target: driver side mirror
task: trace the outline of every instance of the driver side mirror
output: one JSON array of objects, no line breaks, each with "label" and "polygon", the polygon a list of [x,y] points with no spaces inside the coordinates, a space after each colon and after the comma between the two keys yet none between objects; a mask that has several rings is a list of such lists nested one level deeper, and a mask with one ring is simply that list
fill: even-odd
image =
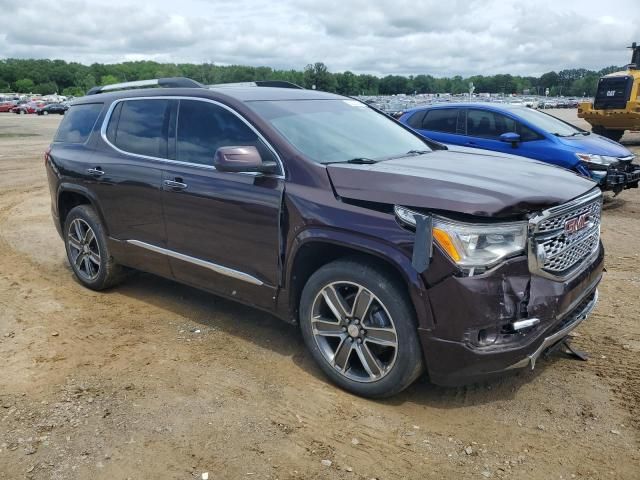
[{"label": "driver side mirror", "polygon": [[499,140],[503,142],[510,143],[514,149],[521,140],[521,138],[519,134],[512,132],[507,132],[500,135]]},{"label": "driver side mirror", "polygon": [[231,146],[218,148],[215,153],[213,161],[213,165],[217,170],[225,172],[262,173],[271,174],[278,173],[278,166],[276,162],[264,162],[257,148],[253,146]]}]

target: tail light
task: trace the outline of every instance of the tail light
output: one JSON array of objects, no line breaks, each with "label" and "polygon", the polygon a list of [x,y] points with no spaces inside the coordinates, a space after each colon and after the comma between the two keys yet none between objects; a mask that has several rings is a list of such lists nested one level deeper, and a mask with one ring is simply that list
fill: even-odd
[{"label": "tail light", "polygon": [[49,159],[50,158],[51,146],[50,146],[45,150],[44,155],[44,162],[45,166],[46,166]]}]

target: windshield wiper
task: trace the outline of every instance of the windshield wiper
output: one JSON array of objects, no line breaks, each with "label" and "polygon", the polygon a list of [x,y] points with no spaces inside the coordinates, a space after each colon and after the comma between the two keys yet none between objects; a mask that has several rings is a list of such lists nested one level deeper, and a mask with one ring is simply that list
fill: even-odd
[{"label": "windshield wiper", "polygon": [[430,150],[411,150],[407,152],[406,153],[387,157],[386,156],[384,160],[391,160],[398,159],[410,156],[416,156],[429,153],[433,152]]},{"label": "windshield wiper", "polygon": [[565,135],[558,133],[554,133],[555,136],[563,138],[571,137],[581,135],[587,135],[590,133],[588,132],[582,132],[578,131],[571,134]]},{"label": "windshield wiper", "polygon": [[411,150],[405,153],[408,155],[417,155],[426,154],[432,152],[429,150]]},{"label": "windshield wiper", "polygon": [[323,164],[334,164],[339,163],[360,164],[374,164],[378,162],[377,160],[369,159],[371,158],[361,157],[357,157],[348,160],[340,161],[323,162]]}]

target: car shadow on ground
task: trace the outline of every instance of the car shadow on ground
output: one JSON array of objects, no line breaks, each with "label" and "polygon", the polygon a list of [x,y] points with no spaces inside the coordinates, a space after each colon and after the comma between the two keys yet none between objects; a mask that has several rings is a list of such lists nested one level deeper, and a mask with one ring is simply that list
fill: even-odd
[{"label": "car shadow on ground", "polygon": [[616,210],[624,207],[627,201],[619,196],[620,194],[624,194],[624,191],[618,195],[613,197],[613,194],[605,194],[603,197],[603,210]]},{"label": "car shadow on ground", "polygon": [[[150,274],[136,272],[124,284],[104,293],[108,295],[116,293],[167,310],[184,319],[185,326],[192,325],[220,330],[288,358],[296,368],[300,368],[320,381],[330,383],[308,353],[297,326],[284,322],[270,314],[179,283]],[[433,408],[450,409],[484,404],[512,399],[522,386],[534,380],[544,368],[551,367],[560,358],[555,355],[545,361],[541,361],[535,371],[525,369],[483,382],[461,387],[440,387],[430,383],[426,374],[422,375],[414,384],[405,391],[391,398],[376,401],[384,404],[397,405],[408,403],[423,405]]]}]

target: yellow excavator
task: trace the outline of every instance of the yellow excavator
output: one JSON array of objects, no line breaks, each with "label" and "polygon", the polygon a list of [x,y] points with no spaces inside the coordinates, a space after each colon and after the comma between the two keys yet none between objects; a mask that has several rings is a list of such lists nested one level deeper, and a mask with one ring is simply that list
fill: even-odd
[{"label": "yellow excavator", "polygon": [[620,140],[626,130],[640,130],[640,47],[635,42],[631,45],[632,55],[631,63],[626,66],[626,70],[612,73],[599,78],[596,94],[593,102],[581,103],[578,108],[578,117],[584,119],[593,126],[591,131],[616,141]]}]

